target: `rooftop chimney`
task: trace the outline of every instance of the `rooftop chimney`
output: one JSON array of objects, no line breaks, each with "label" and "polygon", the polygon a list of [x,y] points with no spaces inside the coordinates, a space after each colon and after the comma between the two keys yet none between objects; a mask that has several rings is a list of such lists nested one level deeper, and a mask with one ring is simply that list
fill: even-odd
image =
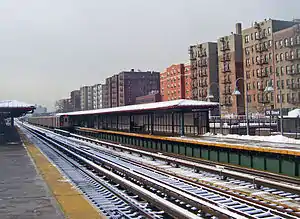
[{"label": "rooftop chimney", "polygon": [[242,24],[240,23],[236,23],[236,34],[242,35],[240,34],[242,34]]}]

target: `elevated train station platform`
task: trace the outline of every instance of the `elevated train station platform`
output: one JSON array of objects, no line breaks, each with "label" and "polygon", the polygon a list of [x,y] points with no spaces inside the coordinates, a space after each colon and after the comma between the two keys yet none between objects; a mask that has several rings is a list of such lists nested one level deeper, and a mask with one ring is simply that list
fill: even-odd
[{"label": "elevated train station platform", "polygon": [[[238,165],[244,167],[277,173],[296,177],[300,177],[300,149],[298,145],[292,144],[279,144],[275,143],[208,137],[202,135],[210,131],[209,121],[208,117],[210,109],[218,108],[218,104],[204,101],[180,100],[157,103],[145,104],[87,111],[74,112],[58,114],[57,116],[68,118],[70,130],[82,135],[88,135],[100,139],[128,145],[133,147],[138,146],[142,149],[145,148],[161,152],[176,154],[203,159],[226,164]],[[39,125],[50,127],[44,124],[36,123]]]},{"label": "elevated train station platform", "polygon": [[95,137],[99,139],[135,146],[140,146],[141,150],[143,148],[151,149],[156,151],[177,154],[204,159],[212,161],[235,165],[287,175],[295,177],[300,177],[300,145],[294,144],[279,144],[271,142],[264,142],[229,139],[224,139],[209,137],[168,137],[164,136],[122,132],[96,129],[92,128],[78,127],[75,132],[80,135]]}]

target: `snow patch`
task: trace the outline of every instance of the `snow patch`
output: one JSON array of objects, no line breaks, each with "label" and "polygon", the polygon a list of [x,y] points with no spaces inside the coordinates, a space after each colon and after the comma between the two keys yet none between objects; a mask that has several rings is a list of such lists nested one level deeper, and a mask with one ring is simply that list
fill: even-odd
[{"label": "snow patch", "polygon": [[249,140],[268,142],[281,143],[296,144],[300,144],[300,140],[298,140],[291,138],[286,137],[281,135],[265,136],[258,136],[240,135],[236,135],[232,134],[224,135],[218,134],[216,135],[212,133],[207,133],[202,136],[206,136],[222,138],[227,139],[225,138],[232,139]]},{"label": "snow patch", "polygon": [[288,111],[288,116],[284,116],[290,118],[295,118],[300,117],[300,109],[295,109],[293,110],[289,112]]},{"label": "snow patch", "polygon": [[219,104],[214,102],[200,101],[193,100],[179,99],[180,100],[167,101],[161,102],[151,103],[132,105],[110,108],[106,108],[93,110],[83,111],[64,113],[58,113],[57,116],[68,115],[99,114],[117,112],[135,111],[144,110],[166,109],[172,108],[189,107],[195,107],[210,108],[218,106]]}]

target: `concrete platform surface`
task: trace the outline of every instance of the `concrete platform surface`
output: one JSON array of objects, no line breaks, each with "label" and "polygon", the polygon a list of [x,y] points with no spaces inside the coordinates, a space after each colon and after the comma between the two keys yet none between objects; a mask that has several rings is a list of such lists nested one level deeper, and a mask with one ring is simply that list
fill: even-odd
[{"label": "concrete platform surface", "polygon": [[7,130],[6,135],[10,143],[0,145],[0,219],[60,219],[64,218],[63,214],[60,209],[56,201],[52,196],[41,176],[37,173],[36,169],[20,140],[18,134],[13,130]]}]

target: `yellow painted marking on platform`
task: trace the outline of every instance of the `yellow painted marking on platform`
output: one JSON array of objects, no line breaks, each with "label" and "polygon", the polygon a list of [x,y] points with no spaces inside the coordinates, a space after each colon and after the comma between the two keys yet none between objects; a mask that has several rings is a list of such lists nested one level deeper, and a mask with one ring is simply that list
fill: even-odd
[{"label": "yellow painted marking on platform", "polygon": [[93,206],[89,202],[84,196],[81,192],[74,188],[73,185],[66,181],[56,167],[51,164],[47,158],[43,155],[39,149],[29,142],[27,138],[23,135],[21,135],[26,148],[36,165],[38,169],[40,174],[50,189],[52,194],[59,204],[66,218],[71,219],[80,219],[84,218],[91,219],[102,219],[106,218]]},{"label": "yellow painted marking on platform", "polygon": [[271,153],[289,155],[300,156],[300,151],[291,150],[285,149],[280,149],[264,147],[260,147],[244,145],[235,145],[237,144],[231,145],[227,143],[222,143],[210,142],[206,141],[200,142],[201,139],[197,140],[187,139],[179,139],[161,136],[157,136],[144,134],[129,133],[125,132],[113,131],[89,128],[80,128],[80,130],[84,131],[97,133],[98,132],[121,135],[125,136],[138,137],[142,138],[159,140],[183,143],[187,143],[206,146],[225,148],[236,149],[240,150],[255,151],[269,153]]}]

